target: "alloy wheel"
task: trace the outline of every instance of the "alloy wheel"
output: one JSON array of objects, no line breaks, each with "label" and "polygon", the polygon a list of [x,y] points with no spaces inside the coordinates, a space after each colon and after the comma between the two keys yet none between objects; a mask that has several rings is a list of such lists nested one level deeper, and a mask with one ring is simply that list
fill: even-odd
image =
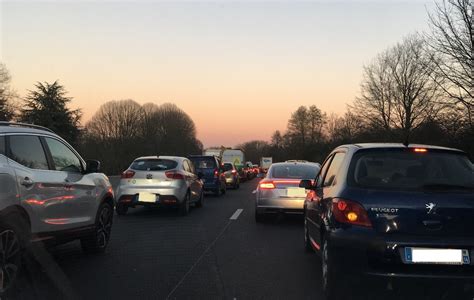
[{"label": "alloy wheel", "polygon": [[98,244],[100,248],[102,248],[106,247],[110,237],[112,225],[112,212],[106,204],[101,211],[100,214],[98,222],[97,233]]},{"label": "alloy wheel", "polygon": [[0,294],[2,294],[9,288],[10,288],[16,278],[20,267],[21,249],[19,240],[17,235],[14,231],[10,229],[6,229],[0,233],[0,289]]}]

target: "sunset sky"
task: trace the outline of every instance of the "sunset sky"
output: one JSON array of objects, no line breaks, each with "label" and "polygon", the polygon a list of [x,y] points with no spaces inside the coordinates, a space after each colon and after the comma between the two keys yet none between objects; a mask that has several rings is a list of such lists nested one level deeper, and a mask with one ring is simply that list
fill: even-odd
[{"label": "sunset sky", "polygon": [[268,140],[275,129],[284,130],[289,116],[298,106],[315,104],[325,112],[342,114],[358,93],[363,67],[379,52],[399,41],[407,34],[428,29],[426,9],[431,7],[433,1],[281,1],[277,2],[229,1],[195,2],[127,1],[114,2],[74,1],[0,1],[0,59],[11,72],[13,88],[22,96],[38,81],[60,81],[74,99],[71,108],[83,108],[83,123],[87,122],[101,104],[109,100],[133,99],[140,103],[152,102],[158,104],[169,102],[175,103],[192,117],[196,124],[199,138],[205,146],[220,145],[230,146],[253,139]]}]

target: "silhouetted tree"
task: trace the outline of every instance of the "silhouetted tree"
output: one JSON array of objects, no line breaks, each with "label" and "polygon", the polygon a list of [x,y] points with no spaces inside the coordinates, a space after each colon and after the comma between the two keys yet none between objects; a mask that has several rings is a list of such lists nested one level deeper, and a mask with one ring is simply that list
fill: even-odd
[{"label": "silhouetted tree", "polygon": [[15,113],[14,108],[12,102],[15,95],[10,86],[11,77],[9,72],[4,64],[0,62],[0,121],[9,121],[13,119]]},{"label": "silhouetted tree", "polygon": [[42,83],[38,82],[35,86],[35,90],[30,90],[25,100],[24,107],[20,110],[19,121],[48,127],[74,145],[79,134],[79,128],[81,113],[81,109],[71,110],[67,106],[73,99],[66,96],[67,93],[64,87],[56,81],[51,84],[46,82]]},{"label": "silhouetted tree", "polygon": [[440,59],[435,60],[435,71],[438,75],[435,79],[436,82],[448,96],[451,103],[460,104],[464,107],[470,126],[474,126],[473,122],[474,106],[474,40],[473,17],[473,5],[471,0],[443,0],[437,2],[434,10],[429,13],[431,31],[426,40],[429,47],[434,55],[440,56]]}]

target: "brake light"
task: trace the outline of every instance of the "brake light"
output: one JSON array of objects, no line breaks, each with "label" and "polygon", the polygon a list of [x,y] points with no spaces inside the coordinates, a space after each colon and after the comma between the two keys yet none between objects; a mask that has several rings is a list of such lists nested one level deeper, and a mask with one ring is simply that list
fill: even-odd
[{"label": "brake light", "polygon": [[218,178],[219,174],[219,173],[218,169],[215,169],[214,172],[214,178]]},{"label": "brake light", "polygon": [[171,179],[178,180],[184,180],[185,178],[186,177],[182,174],[178,172],[174,171],[168,171],[166,172],[165,173],[166,177]]},{"label": "brake light", "polygon": [[261,189],[275,189],[275,186],[273,182],[261,182],[260,185],[259,185]]},{"label": "brake light", "polygon": [[127,179],[132,178],[135,174],[135,172],[131,170],[127,170],[125,171],[121,174],[121,178],[123,179]]},{"label": "brake light", "polygon": [[426,153],[428,150],[425,148],[414,148],[414,152],[421,153]]},{"label": "brake light", "polygon": [[236,170],[232,170],[231,173],[233,174],[237,174],[237,171]]},{"label": "brake light", "polygon": [[358,203],[354,201],[343,199],[336,198],[332,200],[332,210],[334,217],[338,222],[343,223],[362,226],[367,227],[372,227],[371,222],[365,209]]}]

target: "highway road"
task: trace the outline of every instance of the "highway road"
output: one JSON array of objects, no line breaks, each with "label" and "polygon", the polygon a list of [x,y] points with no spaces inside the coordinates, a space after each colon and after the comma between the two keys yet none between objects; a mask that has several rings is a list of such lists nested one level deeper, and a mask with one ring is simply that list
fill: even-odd
[{"label": "highway road", "polygon": [[[257,184],[257,179],[241,185],[239,190],[229,190],[227,195],[219,198],[210,195],[206,197],[203,208],[193,208],[188,216],[182,218],[175,211],[138,208],[129,210],[127,216],[115,216],[111,241],[105,255],[84,255],[77,241],[45,251],[39,248],[37,257],[29,262],[21,280],[21,286],[11,299],[61,299],[65,298],[88,299],[288,299],[324,299],[321,289],[319,260],[316,255],[305,253],[303,247],[303,223],[301,217],[287,217],[269,218],[262,225],[254,222],[254,196],[252,192]],[[413,283],[400,292],[389,291],[380,285],[365,286],[363,299],[455,299],[450,286]]]}]

